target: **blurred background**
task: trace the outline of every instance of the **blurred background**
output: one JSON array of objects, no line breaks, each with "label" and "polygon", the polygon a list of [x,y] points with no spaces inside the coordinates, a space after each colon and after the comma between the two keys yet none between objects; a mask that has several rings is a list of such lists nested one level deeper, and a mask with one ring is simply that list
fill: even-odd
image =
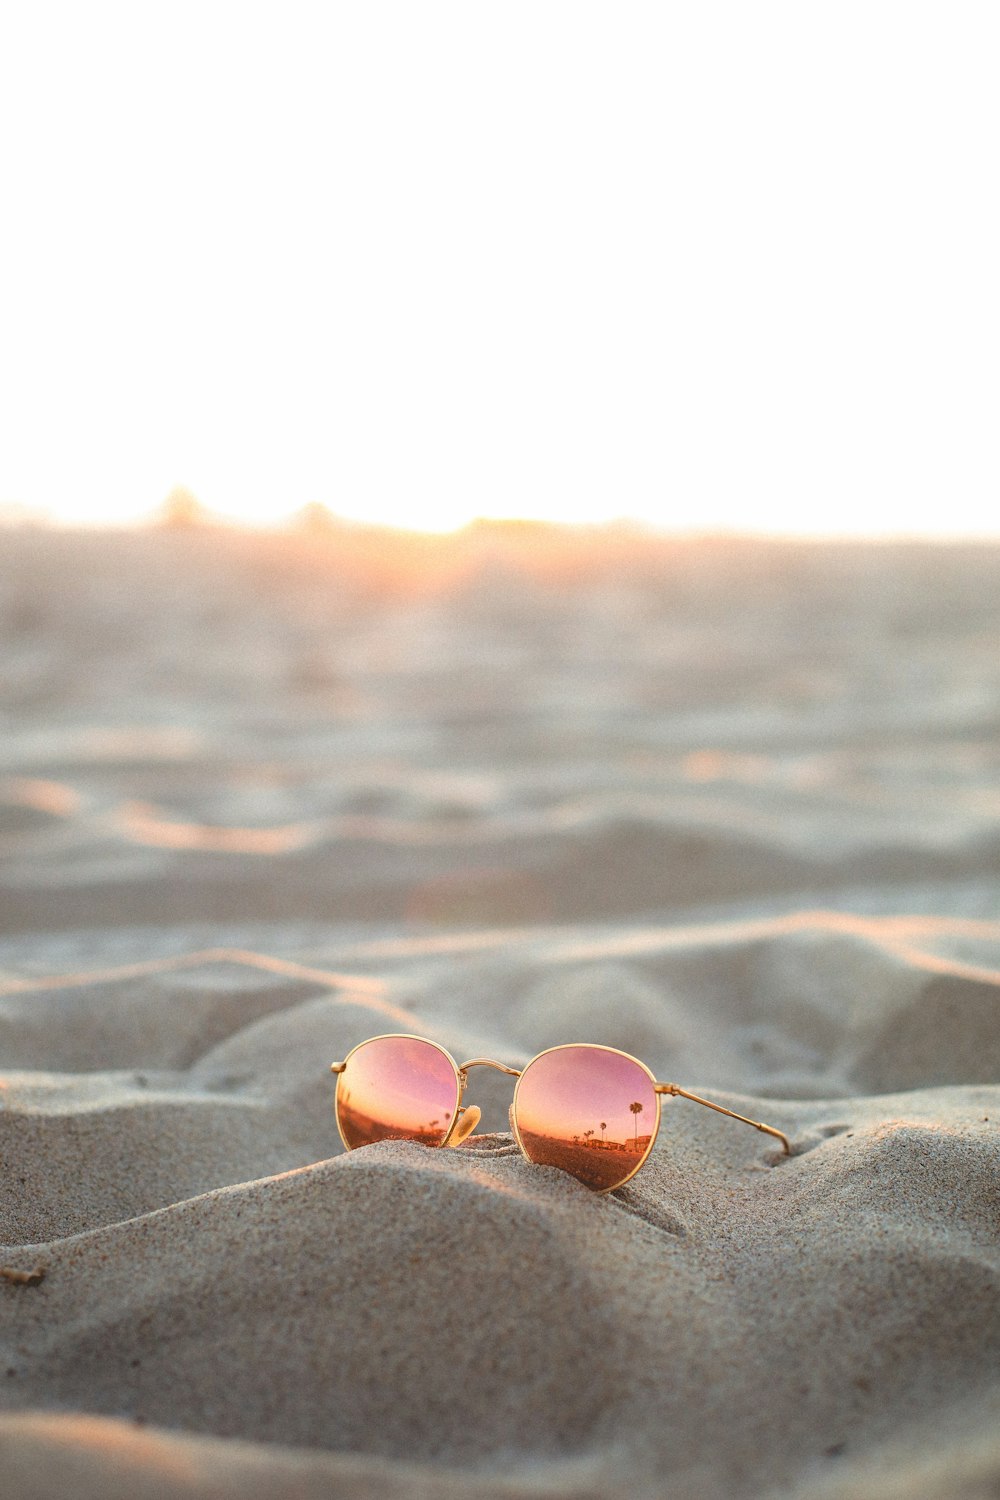
[{"label": "blurred background", "polygon": [[725,906],[745,911],[839,905],[862,911],[995,912],[1000,831],[1000,547],[983,545],[657,538],[621,529],[571,532],[538,525],[486,523],[437,539],[343,525],[282,535],[197,526],[114,533],[23,529],[6,534],[0,576],[2,726],[0,742],[0,928],[17,929],[315,920],[469,926],[685,916]]},{"label": "blurred background", "polygon": [[996,913],[998,830],[998,336],[995,15],[988,6],[668,6],[252,5],[178,3],[167,10],[113,4],[24,6],[4,19],[0,400],[0,929],[9,934],[139,927],[155,932],[315,921],[425,930],[800,910]]}]

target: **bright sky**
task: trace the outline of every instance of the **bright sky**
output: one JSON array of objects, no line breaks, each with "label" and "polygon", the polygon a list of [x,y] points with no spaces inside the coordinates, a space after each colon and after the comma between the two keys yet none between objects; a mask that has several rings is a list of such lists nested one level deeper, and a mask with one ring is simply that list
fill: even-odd
[{"label": "bright sky", "polygon": [[212,509],[262,522],[316,500],[343,514],[436,530],[488,513],[586,521],[630,515],[659,525],[817,531],[1000,532],[1000,88],[996,0],[842,0],[837,3],[604,0],[382,0],[32,3],[6,6],[0,32],[0,501],[42,507],[67,520],[104,521],[141,516],[182,483]]}]

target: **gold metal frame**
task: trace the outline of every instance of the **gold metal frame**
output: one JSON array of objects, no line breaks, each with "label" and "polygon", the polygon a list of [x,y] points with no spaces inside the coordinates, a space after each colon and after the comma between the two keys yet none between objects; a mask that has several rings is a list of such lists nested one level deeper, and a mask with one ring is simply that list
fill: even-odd
[{"label": "gold metal frame", "polygon": [[693,1093],[673,1083],[659,1083],[655,1085],[657,1094],[682,1097],[702,1105],[723,1115],[749,1125],[761,1132],[766,1133],[781,1141],[786,1155],[791,1155],[791,1147],[787,1136],[776,1128],[737,1113]]},{"label": "gold metal frame", "polygon": [[481,1117],[481,1111],[475,1106],[462,1106],[461,1101],[468,1082],[468,1070],[474,1067],[489,1067],[516,1079],[509,1117],[513,1135],[523,1156],[531,1163],[517,1126],[517,1099],[521,1080],[535,1062],[552,1052],[580,1047],[614,1053],[637,1065],[647,1076],[652,1084],[657,1108],[655,1123],[645,1152],[626,1177],[611,1187],[590,1189],[600,1194],[615,1191],[633,1178],[646,1162],[657,1140],[662,1114],[662,1096],[682,1097],[772,1136],[781,1142],[786,1155],[792,1154],[788,1136],[776,1128],[742,1115],[691,1092],[676,1084],[659,1082],[645,1063],[620,1049],[595,1043],[568,1043],[545,1049],[534,1057],[520,1071],[489,1058],[474,1058],[460,1066],[442,1045],[427,1038],[408,1033],[388,1033],[367,1039],[353,1047],[343,1060],[331,1064],[330,1071],[338,1076],[334,1107],[338,1132],[346,1150],[353,1149],[344,1137],[339,1114],[340,1080],[353,1054],[370,1042],[389,1039],[417,1040],[435,1048],[445,1056],[454,1070],[456,1082],[456,1101],[448,1131],[440,1143],[440,1147],[457,1146],[473,1132]]}]

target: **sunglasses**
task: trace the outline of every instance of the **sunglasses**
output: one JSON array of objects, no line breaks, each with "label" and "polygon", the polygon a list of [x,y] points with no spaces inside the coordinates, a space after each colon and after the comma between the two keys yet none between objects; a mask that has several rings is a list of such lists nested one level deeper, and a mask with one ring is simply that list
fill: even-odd
[{"label": "sunglasses", "polygon": [[659,1083],[645,1064],[616,1048],[594,1044],[566,1044],[542,1051],[520,1071],[488,1058],[475,1058],[459,1066],[447,1050],[435,1042],[406,1034],[389,1034],[363,1041],[330,1069],[337,1077],[335,1108],[339,1133],[347,1150],[387,1140],[412,1140],[431,1147],[457,1146],[471,1134],[482,1116],[478,1107],[461,1105],[471,1067],[490,1067],[517,1079],[509,1115],[516,1142],[528,1162],[562,1169],[593,1190],[604,1194],[622,1186],[638,1172],[651,1152],[659,1130],[662,1096],[680,1096],[775,1137],[790,1155],[789,1139],[779,1130],[739,1114],[670,1083]]}]

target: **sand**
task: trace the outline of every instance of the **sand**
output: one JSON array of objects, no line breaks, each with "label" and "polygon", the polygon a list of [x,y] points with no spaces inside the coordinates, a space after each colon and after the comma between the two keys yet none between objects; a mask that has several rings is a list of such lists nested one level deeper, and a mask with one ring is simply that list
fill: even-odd
[{"label": "sand", "polygon": [[[203,532],[87,537],[29,532],[0,535],[0,1469],[3,1497],[259,1497],[799,1497],[803,1500],[978,1500],[1000,1490],[1000,551],[988,548],[645,542],[483,528],[456,545],[344,533],[280,540]],[[521,1158],[507,1129],[512,1080],[480,1069],[468,1097],[483,1108],[481,1132],[455,1151],[387,1143],[344,1155],[334,1124],[329,1063],[366,1035],[405,1030],[516,1066],[556,1042],[591,1040],[626,1048],[667,1078],[787,1131],[794,1150],[680,1099],[667,1099],[655,1153],[634,1182],[606,1198]]]}]

